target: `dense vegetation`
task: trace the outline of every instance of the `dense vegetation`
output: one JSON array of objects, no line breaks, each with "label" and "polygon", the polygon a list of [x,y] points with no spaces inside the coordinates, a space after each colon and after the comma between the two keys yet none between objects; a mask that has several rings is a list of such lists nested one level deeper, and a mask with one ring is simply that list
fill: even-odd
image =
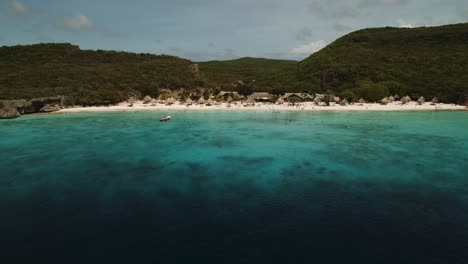
[{"label": "dense vegetation", "polygon": [[40,97],[58,95],[67,95],[77,104],[93,105],[119,102],[129,94],[157,96],[159,87],[173,89],[183,87],[190,88],[197,85],[197,75],[190,61],[170,56],[161,56],[110,51],[99,51],[80,50],[78,46],[67,44],[37,44],[39,45],[0,47],[0,99],[6,99]]},{"label": "dense vegetation", "polygon": [[200,70],[207,84],[217,85],[224,89],[230,90],[233,89],[237,90],[235,86],[239,86],[239,83],[252,86],[254,90],[263,91],[269,91],[273,88],[278,87],[284,87],[287,76],[291,70],[297,65],[297,61],[287,60],[280,60],[244,57],[240,59],[224,61],[218,61],[200,62],[199,64]]},{"label": "dense vegetation", "polygon": [[200,93],[199,87],[205,87],[213,90],[236,90],[245,95],[254,91],[266,91],[277,93],[290,91],[333,94],[355,100],[361,97],[373,101],[392,94],[409,95],[414,98],[422,95],[429,99],[436,96],[443,101],[463,103],[468,101],[468,24],[458,24],[438,27],[426,27],[410,29],[402,28],[387,28],[365,29],[348,34],[301,62],[292,61],[249,58],[227,61],[214,61],[198,63],[198,67],[190,61],[170,56],[161,56],[110,51],[99,51],[80,50],[79,47],[68,44],[42,44],[26,46],[0,47],[0,99],[9,99],[64,95],[72,99],[71,103],[90,105],[113,103],[120,101],[131,95],[144,96],[144,95],[157,96],[160,89],[195,88]]},{"label": "dense vegetation", "polygon": [[468,96],[468,23],[447,26],[409,29],[405,28],[386,28],[366,29],[351,33],[337,40],[325,48],[299,63],[296,79],[306,83],[317,90],[323,92],[329,90],[339,93],[354,94],[358,97],[363,97],[369,100],[377,100],[390,94],[409,95],[415,98],[421,95],[428,97],[437,96],[445,101],[454,102],[464,102]]}]

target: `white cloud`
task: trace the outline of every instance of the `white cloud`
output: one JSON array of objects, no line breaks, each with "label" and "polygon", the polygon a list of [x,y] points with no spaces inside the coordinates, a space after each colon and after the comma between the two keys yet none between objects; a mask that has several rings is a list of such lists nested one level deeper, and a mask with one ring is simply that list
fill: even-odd
[{"label": "white cloud", "polygon": [[309,43],[309,44],[302,45],[291,50],[291,53],[298,55],[310,55],[320,50],[326,46],[326,44],[323,40],[319,40],[314,42],[314,41]]},{"label": "white cloud", "polygon": [[398,22],[398,27],[403,28],[412,28],[416,27],[416,25],[409,23],[402,19],[400,19],[396,22]]},{"label": "white cloud", "polygon": [[76,31],[93,29],[94,25],[93,21],[83,14],[78,12],[79,13],[76,13],[74,17],[69,19],[64,22],[64,26],[69,29]]},{"label": "white cloud", "polygon": [[26,13],[27,9],[25,5],[19,1],[17,0],[13,0],[10,5],[12,9],[15,13],[20,14]]}]

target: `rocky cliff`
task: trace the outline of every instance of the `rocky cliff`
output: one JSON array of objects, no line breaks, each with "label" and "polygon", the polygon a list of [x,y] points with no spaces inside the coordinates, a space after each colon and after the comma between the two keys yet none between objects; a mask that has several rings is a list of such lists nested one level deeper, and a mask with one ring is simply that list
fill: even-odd
[{"label": "rocky cliff", "polygon": [[56,97],[34,98],[30,100],[26,100],[22,99],[18,100],[6,100],[0,101],[0,119],[6,119],[19,117],[20,115],[27,114],[43,112],[52,112],[57,111],[63,108],[64,96],[58,96]]}]

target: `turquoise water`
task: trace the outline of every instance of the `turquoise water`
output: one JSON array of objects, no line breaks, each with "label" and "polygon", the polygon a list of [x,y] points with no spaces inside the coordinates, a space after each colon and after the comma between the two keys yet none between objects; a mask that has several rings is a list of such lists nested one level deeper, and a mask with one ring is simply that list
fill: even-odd
[{"label": "turquoise water", "polygon": [[[37,256],[49,262],[78,263],[91,259],[97,262],[181,263],[189,261],[199,263],[292,263],[468,263],[468,112],[309,113],[301,112],[194,112],[154,113],[95,113],[31,115],[12,120],[0,120],[0,255],[16,260],[36,260]],[[167,114],[174,116],[172,122],[160,123],[159,118]]]}]

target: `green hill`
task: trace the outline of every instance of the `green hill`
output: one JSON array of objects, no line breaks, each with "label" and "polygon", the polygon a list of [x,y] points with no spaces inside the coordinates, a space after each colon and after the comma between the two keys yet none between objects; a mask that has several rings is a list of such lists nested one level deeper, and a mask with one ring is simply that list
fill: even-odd
[{"label": "green hill", "polygon": [[212,61],[199,63],[200,70],[207,83],[220,86],[224,89],[233,89],[231,84],[236,82],[241,81],[247,84],[252,84],[254,88],[266,91],[270,90],[271,88],[284,87],[285,81],[291,78],[291,69],[294,69],[298,62],[290,60],[280,60],[257,58],[246,57],[240,59],[224,61]]},{"label": "green hill", "polygon": [[[67,44],[42,44],[23,46],[0,47],[0,99],[13,99],[64,95],[71,99],[71,103],[90,105],[113,103],[123,100],[129,94],[157,96],[161,88],[175,89],[201,87],[212,88],[219,86],[223,89],[232,90],[251,89],[259,91],[303,91],[339,94],[350,99],[364,98],[368,100],[378,100],[391,94],[409,95],[415,98],[422,95],[429,99],[435,95],[444,102],[468,102],[468,24],[458,24],[438,27],[406,28],[380,28],[359,30],[344,36],[301,62],[282,60],[251,58],[242,58],[237,60],[200,62],[197,68],[191,61],[171,56],[129,53],[125,52],[80,50],[78,46]],[[239,84],[236,88],[233,83]]]},{"label": "green hill", "polygon": [[409,95],[415,97],[422,95],[428,97],[437,96],[445,101],[454,102],[464,102],[468,96],[468,23],[436,27],[406,28],[380,28],[359,30],[340,38],[325,48],[299,63],[296,75],[297,81],[304,82],[322,92],[329,90],[339,93],[346,91],[355,93],[357,97],[364,97],[370,100],[376,100],[390,94]]},{"label": "green hill", "polygon": [[40,44],[36,45],[0,47],[0,99],[11,99],[41,97],[59,95],[68,95],[74,102],[73,103],[91,105],[96,104],[115,103],[124,99],[127,94],[157,95],[159,87],[173,89],[183,87],[191,88],[197,84],[197,77],[193,67],[193,63],[188,60],[170,56],[161,56],[110,51],[99,51],[82,50],[77,46],[69,44]]}]

